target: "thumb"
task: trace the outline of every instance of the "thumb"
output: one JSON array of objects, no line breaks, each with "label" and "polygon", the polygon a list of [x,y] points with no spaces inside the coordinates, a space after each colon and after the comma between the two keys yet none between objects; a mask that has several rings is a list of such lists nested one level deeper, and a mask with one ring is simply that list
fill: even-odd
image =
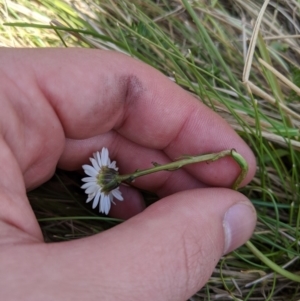
[{"label": "thumb", "polygon": [[[161,200],[148,208],[143,212],[120,225],[98,235],[76,241],[48,245],[49,251],[47,259],[52,271],[57,270],[55,282],[65,284],[60,290],[52,290],[48,283],[43,285],[43,291],[58,300],[70,300],[75,290],[78,300],[139,300],[175,300],[184,301],[195,293],[206,283],[219,259],[223,254],[231,251],[239,246],[249,239],[254,229],[256,221],[255,210],[249,201],[241,193],[223,188],[204,188],[177,193]],[[93,295],[88,297],[88,291]]]}]

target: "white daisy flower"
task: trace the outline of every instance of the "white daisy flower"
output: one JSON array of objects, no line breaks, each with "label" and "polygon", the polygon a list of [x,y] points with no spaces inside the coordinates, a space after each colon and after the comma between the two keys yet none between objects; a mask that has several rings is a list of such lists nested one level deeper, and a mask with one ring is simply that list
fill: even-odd
[{"label": "white daisy flower", "polygon": [[93,200],[92,209],[96,208],[99,203],[99,212],[107,214],[109,213],[111,207],[111,203],[115,203],[113,202],[113,198],[123,201],[122,195],[119,189],[119,184],[115,179],[116,175],[118,175],[118,169],[114,160],[112,163],[109,157],[109,153],[107,148],[103,147],[101,153],[97,151],[90,160],[92,165],[84,165],[82,166],[84,170],[85,174],[89,176],[82,179],[82,181],[86,183],[80,187],[85,190],[85,192],[88,196],[86,201],[87,203]]}]

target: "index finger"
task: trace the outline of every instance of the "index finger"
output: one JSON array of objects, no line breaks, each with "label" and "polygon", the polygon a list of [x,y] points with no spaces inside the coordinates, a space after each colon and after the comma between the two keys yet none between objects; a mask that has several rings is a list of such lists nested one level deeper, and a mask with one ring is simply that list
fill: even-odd
[{"label": "index finger", "polygon": [[[194,155],[204,153],[216,152],[226,149],[234,148],[246,159],[250,166],[248,175],[244,183],[248,182],[253,176],[255,169],[255,159],[250,149],[244,142],[223,119],[160,73],[154,69],[140,62],[123,55],[106,51],[73,49],[67,50],[47,49],[49,50],[28,50],[22,53],[22,64],[29,68],[33,68],[37,76],[39,85],[54,109],[60,120],[67,138],[75,141],[103,135],[111,130],[131,142],[133,146],[130,151],[134,153],[134,143],[141,151],[140,156],[148,159],[148,149],[159,150],[163,155],[172,160],[184,154]],[[225,186],[232,182],[239,172],[239,168],[231,158],[225,158],[215,163],[196,165],[187,167],[188,172],[202,182],[211,185]],[[70,158],[74,161],[86,160],[86,152],[79,153],[69,148],[63,158]],[[111,150],[116,153],[117,159],[122,155],[120,151]],[[125,158],[127,153],[122,153]]]}]

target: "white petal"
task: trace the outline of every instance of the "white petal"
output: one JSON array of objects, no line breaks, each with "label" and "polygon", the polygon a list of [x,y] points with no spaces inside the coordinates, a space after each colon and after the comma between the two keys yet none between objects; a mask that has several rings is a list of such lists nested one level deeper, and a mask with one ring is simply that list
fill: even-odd
[{"label": "white petal", "polygon": [[94,158],[90,158],[90,160],[95,170],[98,172],[100,171],[100,168],[97,162]]},{"label": "white petal", "polygon": [[100,154],[100,153],[98,150],[95,154],[94,152],[94,157],[96,160],[100,168],[102,167],[101,159]]},{"label": "white petal", "polygon": [[88,199],[87,197],[86,203],[88,203],[94,198],[95,194],[92,194],[88,195]]},{"label": "white petal", "polygon": [[108,149],[104,147],[102,149],[101,156],[101,160],[102,166],[108,166],[108,163],[107,165],[109,157]]},{"label": "white petal", "polygon": [[101,190],[99,186],[97,185],[93,185],[89,187],[85,190],[86,195],[87,194],[95,193],[99,190],[101,193]]},{"label": "white petal", "polygon": [[95,186],[97,184],[93,182],[89,182],[84,184],[80,187],[83,189],[85,189],[91,186]]},{"label": "white petal", "polygon": [[117,170],[119,169],[116,167],[116,161],[114,161],[110,163],[109,167],[114,169]]},{"label": "white petal", "polygon": [[120,201],[123,201],[123,198],[121,192],[117,187],[116,189],[112,190],[111,193],[114,197]]},{"label": "white petal", "polygon": [[104,203],[104,213],[107,215],[109,213],[111,206],[110,198],[109,196],[111,195],[106,195],[105,197],[106,199]]},{"label": "white petal", "polygon": [[86,177],[81,179],[83,180],[81,181],[86,182],[95,182],[96,184],[97,180],[95,177]]},{"label": "white petal", "polygon": [[110,198],[110,202],[115,205],[117,204],[113,201],[114,198],[111,192],[110,192],[109,196]]},{"label": "white petal", "polygon": [[99,210],[99,212],[103,213],[105,212],[104,210],[105,206],[104,206],[105,204],[106,196],[103,192],[101,195]]},{"label": "white petal", "polygon": [[98,175],[97,169],[96,171],[92,166],[88,165],[83,165],[82,168],[83,168],[85,173],[90,176],[95,177]]},{"label": "white petal", "polygon": [[92,206],[93,209],[95,209],[99,203],[99,200],[102,193],[99,191],[98,191],[94,199]]}]

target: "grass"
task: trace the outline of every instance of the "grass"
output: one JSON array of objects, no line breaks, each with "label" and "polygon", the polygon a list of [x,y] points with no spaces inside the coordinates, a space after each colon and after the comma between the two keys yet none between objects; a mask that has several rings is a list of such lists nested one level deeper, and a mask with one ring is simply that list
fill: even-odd
[{"label": "grass", "polygon": [[[299,97],[300,93],[299,41],[300,27],[300,4],[298,0],[256,1],[233,0],[229,1],[178,1],[153,1],[147,0],[101,1],[83,0],[79,1],[45,0],[35,1],[21,0],[16,2],[0,1],[1,16],[7,25],[0,25],[0,45],[16,47],[77,47],[110,49],[129,54],[156,68],[225,118],[254,151],[257,158],[257,171],[254,180],[241,191],[250,198],[258,211],[258,223],[251,241],[234,252],[222,258],[206,286],[190,300],[300,300],[300,268],[299,257],[300,241],[299,178],[300,144],[299,137],[300,115]],[[57,241],[68,240],[94,234],[113,226],[120,221],[99,216],[92,212],[84,203],[85,197],[79,189],[80,181],[77,174],[58,171],[54,178],[38,189],[29,193],[29,197],[41,225],[46,241]],[[153,198],[148,196],[148,201],[152,202]]]}]

